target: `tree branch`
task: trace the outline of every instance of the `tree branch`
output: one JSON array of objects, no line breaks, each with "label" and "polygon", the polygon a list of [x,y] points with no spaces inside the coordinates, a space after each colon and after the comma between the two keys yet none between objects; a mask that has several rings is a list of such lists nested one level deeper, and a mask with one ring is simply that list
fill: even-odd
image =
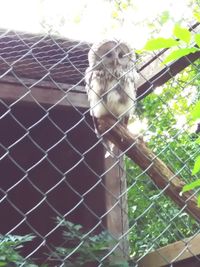
[{"label": "tree branch", "polygon": [[143,140],[139,139],[135,136],[130,133],[121,123],[117,123],[115,119],[111,118],[110,115],[96,120],[97,122],[99,133],[112,142],[122,151],[143,170],[144,170],[153,181],[159,189],[163,189],[164,193],[168,195],[176,204],[183,208],[198,221],[200,222],[200,210],[197,206],[197,199],[191,191],[180,194],[182,188],[185,183],[174,173],[170,169],[167,165],[154,154],[146,145]]}]

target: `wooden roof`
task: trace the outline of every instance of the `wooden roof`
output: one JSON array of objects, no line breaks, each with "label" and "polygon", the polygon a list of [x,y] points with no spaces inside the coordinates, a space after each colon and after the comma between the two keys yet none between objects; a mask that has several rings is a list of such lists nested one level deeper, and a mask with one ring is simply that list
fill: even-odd
[{"label": "wooden roof", "polygon": [[1,77],[8,75],[13,76],[13,72],[18,78],[26,78],[38,80],[42,79],[45,80],[53,80],[60,83],[79,84],[83,84],[83,78],[85,70],[88,64],[87,55],[90,48],[89,44],[82,42],[68,40],[50,36],[51,35],[35,35],[11,31],[0,30],[0,73]]},{"label": "wooden roof", "polygon": [[[87,97],[85,96],[84,79],[84,74],[88,64],[87,56],[90,48],[90,44],[82,41],[75,41],[49,35],[37,35],[7,30],[0,30],[0,98],[6,101],[12,102],[21,99],[21,102],[31,102],[36,100],[40,103],[47,105],[71,105],[83,107],[88,107]],[[200,52],[193,53],[174,62],[167,66],[162,66],[161,61],[167,51],[163,50],[157,54],[153,54],[138,65],[139,73],[141,77],[137,84],[137,94],[140,99],[150,93],[155,87],[163,85],[167,81],[193,62],[200,57]],[[197,23],[191,27],[191,30],[198,29],[200,23]],[[79,96],[74,94],[79,93]]]}]

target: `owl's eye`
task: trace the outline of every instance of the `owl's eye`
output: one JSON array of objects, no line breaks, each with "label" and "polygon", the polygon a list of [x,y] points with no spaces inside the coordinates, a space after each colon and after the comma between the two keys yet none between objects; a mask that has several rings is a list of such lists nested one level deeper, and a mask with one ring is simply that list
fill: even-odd
[{"label": "owl's eye", "polygon": [[106,54],[106,57],[111,58],[112,57],[112,53],[110,52]]},{"label": "owl's eye", "polygon": [[124,53],[122,52],[121,51],[118,55],[118,56],[120,59],[124,57]]}]

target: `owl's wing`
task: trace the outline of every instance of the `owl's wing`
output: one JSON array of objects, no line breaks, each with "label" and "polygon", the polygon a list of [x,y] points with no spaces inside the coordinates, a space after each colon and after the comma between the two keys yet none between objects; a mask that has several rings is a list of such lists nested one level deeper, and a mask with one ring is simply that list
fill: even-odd
[{"label": "owl's wing", "polygon": [[94,116],[98,118],[108,113],[108,111],[105,104],[105,96],[106,86],[105,79],[100,78],[99,71],[96,71],[92,69],[89,67],[86,72],[85,78],[87,95],[88,95],[88,99],[90,104],[90,109],[91,107],[90,113]]},{"label": "owl's wing", "polygon": [[107,86],[106,83],[106,79],[104,79],[100,78],[99,71],[96,71],[92,69],[89,67],[86,71],[85,77],[86,87],[86,93],[87,91],[89,101],[94,99],[99,100],[102,98],[106,91]]},{"label": "owl's wing", "polygon": [[86,86],[85,87],[87,93],[88,95],[91,85],[91,84],[93,73],[92,69],[89,67],[86,69],[84,80],[85,79]]},{"label": "owl's wing", "polygon": [[139,81],[140,80],[140,76],[137,70],[136,69],[135,67],[132,71],[131,76],[131,78],[135,88],[135,92],[136,90],[136,85]]},{"label": "owl's wing", "polygon": [[95,102],[95,100],[99,99],[99,95],[97,85],[96,87],[94,80],[95,82],[95,74],[93,70],[90,67],[86,70],[85,79],[86,86],[85,86],[88,97],[88,101],[90,102],[90,106],[93,106],[93,102]]}]

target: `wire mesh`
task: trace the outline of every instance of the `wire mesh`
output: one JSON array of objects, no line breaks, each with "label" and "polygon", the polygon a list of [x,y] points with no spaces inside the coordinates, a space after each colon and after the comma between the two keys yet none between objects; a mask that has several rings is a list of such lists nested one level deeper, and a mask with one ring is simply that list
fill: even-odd
[{"label": "wire mesh", "polygon": [[[170,183],[161,190],[147,175],[147,170],[142,170],[119,150],[114,147],[114,157],[105,158],[105,139],[96,135],[85,90],[85,71],[88,66],[88,54],[92,44],[63,39],[48,35],[35,36],[3,29],[0,33],[0,124],[1,128],[0,135],[1,144],[0,149],[1,191],[0,204],[2,216],[0,230],[3,235],[35,235],[33,241],[26,243],[23,248],[24,261],[18,266],[29,266],[27,260],[35,261],[38,265],[45,264],[49,266],[110,266],[128,266],[127,261],[132,266],[156,266],[144,262],[147,254],[157,258],[157,266],[175,266],[175,262],[185,259],[185,254],[189,254],[199,263],[199,247],[196,251],[191,244],[199,237],[199,223],[185,212],[187,201],[181,209],[165,194]],[[197,137],[191,130],[191,124],[186,119],[187,108],[199,98],[199,61],[191,62],[188,56],[188,67],[175,76],[168,65],[164,72],[150,73],[155,55],[157,61],[163,61],[161,56],[156,54],[138,67],[142,85],[148,82],[145,90],[138,91],[138,98],[142,98],[138,103],[137,111],[140,118],[140,127],[144,128],[138,135],[143,137],[157,157],[161,159],[173,170],[174,174],[187,182],[199,178],[190,174],[195,159],[199,154],[199,146],[194,141]],[[180,249],[169,255],[161,248],[178,241]],[[162,86],[150,94],[156,84],[154,80],[159,81],[163,80]],[[172,78],[166,84],[162,77],[165,73]],[[134,133],[137,127],[134,116],[132,127]]]}]

